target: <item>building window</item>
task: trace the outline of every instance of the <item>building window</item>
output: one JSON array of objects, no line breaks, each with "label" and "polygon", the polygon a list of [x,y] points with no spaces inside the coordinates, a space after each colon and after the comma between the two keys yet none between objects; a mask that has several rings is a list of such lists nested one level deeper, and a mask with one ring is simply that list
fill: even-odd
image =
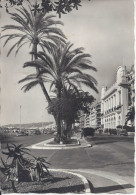
[{"label": "building window", "polygon": [[119,91],[119,105],[121,105],[121,91]]}]

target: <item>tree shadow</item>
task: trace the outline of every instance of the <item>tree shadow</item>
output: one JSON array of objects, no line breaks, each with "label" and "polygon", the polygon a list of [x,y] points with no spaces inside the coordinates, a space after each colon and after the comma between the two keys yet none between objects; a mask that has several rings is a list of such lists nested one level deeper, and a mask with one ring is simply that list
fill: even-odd
[{"label": "tree shadow", "polygon": [[130,184],[118,185],[109,186],[101,187],[94,187],[92,183],[89,181],[88,182],[92,193],[105,193],[118,190],[124,190],[130,188],[134,188],[134,186]]}]

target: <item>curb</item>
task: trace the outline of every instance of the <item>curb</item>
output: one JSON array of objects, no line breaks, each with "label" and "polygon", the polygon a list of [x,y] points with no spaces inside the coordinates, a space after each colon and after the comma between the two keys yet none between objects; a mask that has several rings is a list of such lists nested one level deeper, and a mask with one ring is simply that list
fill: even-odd
[{"label": "curb", "polygon": [[80,174],[71,172],[71,171],[63,169],[48,169],[51,171],[57,172],[58,171],[70,174],[72,174],[80,178],[82,181],[84,185],[85,189],[85,193],[91,193],[91,188],[90,190],[89,184],[86,178]]},{"label": "curb", "polygon": [[[40,142],[39,143],[28,146],[27,148],[34,149],[51,149],[49,150],[54,149],[56,150],[61,149],[70,149],[83,148],[92,147],[92,144],[87,143],[89,142],[84,141],[84,143],[81,143],[80,140],[79,141],[76,137],[77,141],[77,144],[70,144],[67,146],[66,144],[58,145],[53,144],[55,145],[48,144],[49,142],[53,140],[53,138]],[[38,146],[42,144],[43,144],[43,146]],[[74,136],[73,138],[75,138]]]},{"label": "curb", "polygon": [[[123,187],[124,183],[125,185],[127,181],[128,184],[128,182],[126,179],[125,181],[123,176],[120,176],[116,174],[109,172],[91,169],[77,169],[79,170],[75,169],[71,169],[71,171],[76,172],[78,172],[82,174],[82,173],[86,173],[102,177],[110,180],[117,183],[121,186]],[[126,188],[128,189],[123,188],[126,192],[127,194],[134,193],[135,187],[133,191],[133,188]]]}]

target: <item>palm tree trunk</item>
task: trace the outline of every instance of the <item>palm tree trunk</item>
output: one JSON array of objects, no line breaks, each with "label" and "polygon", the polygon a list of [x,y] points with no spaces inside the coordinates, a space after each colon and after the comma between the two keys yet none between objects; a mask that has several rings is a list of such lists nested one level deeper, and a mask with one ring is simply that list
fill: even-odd
[{"label": "palm tree trunk", "polygon": [[[62,134],[61,130],[62,132],[61,125],[61,118],[60,113],[58,110],[57,117],[57,121],[56,119],[57,125],[57,133],[59,138],[61,138]],[[58,88],[58,89],[57,93],[58,91],[57,96],[58,101],[61,97],[61,88]]]},{"label": "palm tree trunk", "polygon": [[[42,83],[42,79],[39,84],[40,84],[42,90],[46,99],[48,102],[48,103],[52,101],[51,100],[45,87],[43,81]],[[34,41],[32,50],[34,53],[34,57],[33,55],[32,58],[33,60],[33,56],[35,61],[37,58],[37,54],[36,56],[37,52],[37,44],[39,44],[35,41]],[[39,75],[39,71],[40,72],[38,67],[37,69],[36,67],[37,75]]]},{"label": "palm tree trunk", "polygon": [[[57,132],[59,139],[61,135],[61,122],[59,114],[58,116],[53,115],[57,126]],[[41,80],[40,83],[39,83],[46,99],[49,104],[51,101],[51,100],[45,87],[43,82]],[[34,55],[32,55],[32,60],[36,60],[37,58],[37,54],[36,56],[37,52],[37,44],[36,40],[33,44],[33,46],[32,50],[34,53]],[[39,68],[36,68],[37,74],[38,76],[39,72]]]},{"label": "palm tree trunk", "polygon": [[61,135],[61,122],[60,113],[58,113],[56,118],[57,130],[57,135],[60,139]]},{"label": "palm tree trunk", "polygon": [[43,92],[46,98],[48,103],[52,101],[51,100],[45,87],[42,81],[40,81],[40,85]]},{"label": "palm tree trunk", "polygon": [[67,138],[70,138],[71,136],[72,123],[69,121],[65,121],[66,123],[66,128],[67,134]]},{"label": "palm tree trunk", "polygon": [[17,179],[19,182],[19,166],[18,159],[16,159],[15,162],[16,174]]},{"label": "palm tree trunk", "polygon": [[14,180],[11,180],[12,190],[13,188],[14,193],[17,193],[17,190],[15,186]]}]

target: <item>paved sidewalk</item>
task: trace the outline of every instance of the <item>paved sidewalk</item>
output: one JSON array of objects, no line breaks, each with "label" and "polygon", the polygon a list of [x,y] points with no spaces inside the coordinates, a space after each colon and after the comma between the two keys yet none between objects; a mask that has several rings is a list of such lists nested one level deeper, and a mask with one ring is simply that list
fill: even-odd
[{"label": "paved sidewalk", "polygon": [[109,172],[105,172],[96,170],[86,169],[81,169],[77,170],[73,170],[73,171],[81,174],[86,177],[86,178],[89,182],[92,194],[93,193],[121,193],[125,194],[134,193],[134,186],[130,183],[129,182],[127,178],[124,178],[117,175]]}]

